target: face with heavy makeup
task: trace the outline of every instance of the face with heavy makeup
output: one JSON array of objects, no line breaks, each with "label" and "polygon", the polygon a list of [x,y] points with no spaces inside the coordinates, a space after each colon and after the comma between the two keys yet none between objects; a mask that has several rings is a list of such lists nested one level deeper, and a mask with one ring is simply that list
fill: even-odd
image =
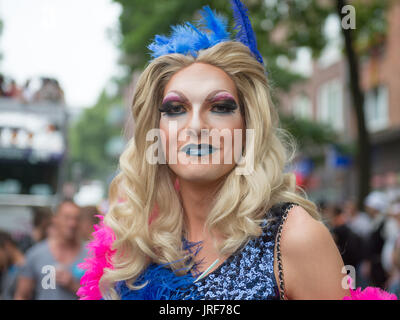
[{"label": "face with heavy makeup", "polygon": [[204,183],[216,181],[231,171],[236,165],[235,159],[239,158],[242,152],[242,143],[245,137],[244,131],[245,127],[244,120],[240,108],[239,100],[235,84],[231,78],[221,69],[205,63],[195,63],[174,74],[165,87],[161,106],[159,106],[160,116],[160,129],[165,135],[163,142],[163,150],[167,162],[172,171],[181,179],[198,183]]}]

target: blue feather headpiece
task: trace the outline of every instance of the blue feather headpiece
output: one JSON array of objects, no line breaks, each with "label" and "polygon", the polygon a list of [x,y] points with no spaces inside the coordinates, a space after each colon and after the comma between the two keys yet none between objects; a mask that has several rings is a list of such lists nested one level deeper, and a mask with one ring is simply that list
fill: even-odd
[{"label": "blue feather headpiece", "polygon": [[[173,53],[190,54],[196,58],[198,50],[209,48],[221,42],[231,40],[231,34],[228,30],[228,23],[226,19],[214,11],[208,6],[204,6],[200,11],[201,17],[196,26],[189,22],[182,25],[172,26],[172,32],[170,36],[160,35],[156,35],[152,43],[147,47],[152,51],[151,56],[154,58]],[[239,0],[231,0],[231,5],[235,22],[234,28],[237,32],[235,40],[243,43],[250,49],[257,61],[263,64],[263,59],[257,48],[257,44],[255,34],[252,28],[250,20],[247,13],[248,11],[244,4]]]}]

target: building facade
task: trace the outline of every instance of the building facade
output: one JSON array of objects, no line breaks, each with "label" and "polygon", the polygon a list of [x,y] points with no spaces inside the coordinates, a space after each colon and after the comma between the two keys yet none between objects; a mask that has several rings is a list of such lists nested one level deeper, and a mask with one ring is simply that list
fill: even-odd
[{"label": "building facade", "polygon": [[[372,145],[371,156],[373,176],[384,176],[395,173],[400,178],[400,14],[400,2],[395,2],[387,13],[388,27],[386,37],[377,45],[369,50],[367,56],[362,58],[360,62],[360,70],[361,84],[365,100],[364,107],[366,122]],[[311,76],[305,81],[295,84],[289,92],[279,94],[279,103],[282,112],[305,118],[329,125],[337,132],[341,142],[348,143],[356,142],[357,136],[357,123],[353,111],[348,80],[348,67],[344,56],[329,65],[323,65],[319,62],[314,62]],[[308,191],[314,200],[324,200],[337,202],[345,200],[356,195],[356,169],[355,164],[344,166],[333,166],[329,156],[330,149],[328,147],[328,160],[325,166],[317,168],[312,173],[311,182]]]}]

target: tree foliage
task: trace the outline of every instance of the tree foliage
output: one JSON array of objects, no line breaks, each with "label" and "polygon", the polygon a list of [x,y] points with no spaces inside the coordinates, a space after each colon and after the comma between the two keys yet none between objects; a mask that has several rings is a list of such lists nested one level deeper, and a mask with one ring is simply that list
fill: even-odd
[{"label": "tree foliage", "polygon": [[95,106],[85,109],[76,122],[70,127],[69,134],[69,147],[70,145],[68,167],[69,178],[72,179],[74,174],[74,168],[79,167],[83,174],[84,178],[93,178],[106,180],[109,175],[117,169],[117,160],[111,156],[106,151],[106,146],[112,137],[122,135],[122,131],[121,127],[111,125],[108,120],[111,108],[121,105],[120,97],[109,97],[103,90]]}]

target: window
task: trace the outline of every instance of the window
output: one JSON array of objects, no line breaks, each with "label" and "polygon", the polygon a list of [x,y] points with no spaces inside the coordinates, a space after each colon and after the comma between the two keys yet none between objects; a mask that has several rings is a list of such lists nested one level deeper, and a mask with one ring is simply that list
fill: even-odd
[{"label": "window", "polygon": [[341,131],[344,129],[343,108],[342,89],[342,85],[339,80],[335,79],[325,83],[321,85],[318,94],[318,103],[317,107],[318,113],[318,119],[322,122],[332,126],[333,129],[337,131]]},{"label": "window", "polygon": [[388,90],[386,86],[381,85],[370,90],[366,92],[365,97],[365,112],[366,120],[368,129],[372,132],[378,131],[387,128],[389,123],[388,112]]},{"label": "window", "polygon": [[312,105],[310,100],[306,94],[303,93],[296,96],[293,101],[293,114],[297,117],[299,118],[312,119]]}]

